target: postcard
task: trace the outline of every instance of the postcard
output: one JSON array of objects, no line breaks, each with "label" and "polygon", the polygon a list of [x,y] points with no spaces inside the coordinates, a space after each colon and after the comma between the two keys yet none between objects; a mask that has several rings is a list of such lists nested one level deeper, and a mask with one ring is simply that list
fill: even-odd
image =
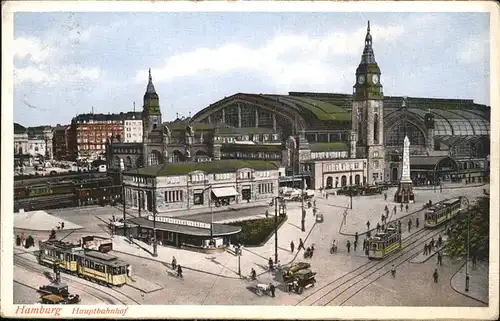
[{"label": "postcard", "polygon": [[2,19],[2,243],[2,316],[21,318],[364,319],[498,319],[498,243],[499,95],[498,6],[490,2],[194,1],[151,2],[129,1],[10,1],[3,4]]}]

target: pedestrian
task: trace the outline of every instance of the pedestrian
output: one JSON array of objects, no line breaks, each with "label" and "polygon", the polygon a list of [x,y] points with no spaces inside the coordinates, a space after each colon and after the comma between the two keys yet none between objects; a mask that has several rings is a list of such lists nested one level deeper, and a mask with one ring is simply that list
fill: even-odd
[{"label": "pedestrian", "polygon": [[406,211],[407,213],[409,208],[408,204],[407,203],[405,207]]},{"label": "pedestrian", "polygon": [[433,275],[434,283],[438,283],[438,274],[437,267],[434,271]]},{"label": "pedestrian", "polygon": [[385,230],[385,224],[382,224],[381,229],[384,233]]},{"label": "pedestrian", "polygon": [[61,222],[61,229],[64,229],[65,224],[63,223],[65,222]]},{"label": "pedestrian", "polygon": [[365,243],[367,243],[366,238],[363,240],[363,246],[362,244],[363,248],[363,253],[365,251],[366,247],[367,244]]},{"label": "pedestrian", "polygon": [[299,244],[298,251],[302,250],[300,249],[305,249],[303,241],[300,237],[299,239]]},{"label": "pedestrian", "polygon": [[402,202],[400,206],[402,212],[403,210],[403,208],[404,206]]},{"label": "pedestrian", "polygon": [[365,249],[365,255],[368,256],[369,255],[369,251],[368,242],[367,245]]},{"label": "pedestrian", "polygon": [[387,198],[387,193],[384,193],[384,199],[386,202]]},{"label": "pedestrian", "polygon": [[381,222],[383,223],[385,219],[385,217],[383,213],[381,216]]},{"label": "pedestrian", "polygon": [[394,214],[398,213],[397,212],[397,208],[396,205],[394,205],[393,210]]},{"label": "pedestrian", "polygon": [[377,223],[376,230],[378,233],[380,230],[380,225],[381,224]]},{"label": "pedestrian", "polygon": [[351,244],[349,240],[347,242],[347,250],[349,254],[350,252],[350,250]]},{"label": "pedestrian", "polygon": [[177,276],[181,278],[183,278],[182,274],[182,270],[181,265],[177,265]]},{"label": "pedestrian", "polygon": [[416,227],[418,230],[419,226],[419,219],[417,216],[416,221]]},{"label": "pedestrian", "polygon": [[355,241],[357,244],[358,240],[358,232],[356,232],[355,235]]},{"label": "pedestrian", "polygon": [[435,242],[433,237],[430,242],[430,250],[433,250],[434,248]]},{"label": "pedestrian", "polygon": [[408,221],[408,231],[410,234],[411,230],[412,222],[411,217]]},{"label": "pedestrian", "polygon": [[271,293],[271,297],[275,297],[275,286],[271,283],[270,282],[269,288]]},{"label": "pedestrian", "polygon": [[423,254],[426,256],[428,252],[428,246],[426,242],[424,245],[424,250]]},{"label": "pedestrian", "polygon": [[21,246],[21,239],[19,235],[17,235],[16,238],[16,244],[17,246]]},{"label": "pedestrian", "polygon": [[177,266],[177,262],[175,256],[174,256],[172,260],[172,269],[175,270]]},{"label": "pedestrian", "polygon": [[358,242],[356,239],[354,242],[354,251],[356,251]]},{"label": "pedestrian", "polygon": [[395,278],[395,276],[396,272],[395,267],[393,263],[391,270],[392,277]]},{"label": "pedestrian", "polygon": [[294,250],[295,246],[293,241],[291,241],[290,245],[291,253],[294,253]]},{"label": "pedestrian", "polygon": [[441,247],[442,246],[442,242],[443,240],[441,235],[439,235],[438,240],[438,247]]},{"label": "pedestrian", "polygon": [[370,222],[368,221],[367,220],[366,224],[368,231],[370,227]]},{"label": "pedestrian", "polygon": [[271,257],[270,257],[268,261],[269,269],[271,272],[273,269],[273,261]]},{"label": "pedestrian", "polygon": [[441,267],[442,265],[442,257],[441,252],[438,252],[438,258],[437,256],[438,263]]}]

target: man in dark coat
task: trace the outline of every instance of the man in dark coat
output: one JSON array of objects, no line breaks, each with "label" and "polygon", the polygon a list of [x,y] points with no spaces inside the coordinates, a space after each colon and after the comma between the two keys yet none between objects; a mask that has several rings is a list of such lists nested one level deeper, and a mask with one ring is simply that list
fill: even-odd
[{"label": "man in dark coat", "polygon": [[438,283],[438,274],[437,267],[434,271],[433,275],[434,283]]},{"label": "man in dark coat", "polygon": [[183,277],[182,274],[182,269],[180,264],[178,265],[177,266],[177,276],[181,278]]},{"label": "man in dark coat", "polygon": [[291,251],[293,254],[295,246],[293,241],[291,241],[290,246]]},{"label": "man in dark coat", "polygon": [[419,226],[419,219],[417,216],[416,221],[416,227],[418,230]]},{"label": "man in dark coat", "polygon": [[347,242],[347,248],[349,254],[350,252],[350,250],[351,244],[349,240]]},{"label": "man in dark coat", "polygon": [[275,287],[271,282],[269,286],[271,293],[271,297],[275,297]]}]

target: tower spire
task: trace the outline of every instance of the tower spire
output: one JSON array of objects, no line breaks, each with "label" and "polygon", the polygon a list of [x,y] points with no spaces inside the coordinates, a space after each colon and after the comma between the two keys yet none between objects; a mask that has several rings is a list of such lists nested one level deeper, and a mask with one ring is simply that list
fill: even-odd
[{"label": "tower spire", "polygon": [[147,88],[146,93],[156,93],[154,85],[152,80],[151,69],[150,67],[149,70],[149,76]]},{"label": "tower spire", "polygon": [[365,45],[361,61],[361,64],[365,63],[366,64],[372,63],[376,63],[373,50],[372,47],[372,37],[370,33],[370,21],[368,20],[367,28],[367,32],[365,38]]}]

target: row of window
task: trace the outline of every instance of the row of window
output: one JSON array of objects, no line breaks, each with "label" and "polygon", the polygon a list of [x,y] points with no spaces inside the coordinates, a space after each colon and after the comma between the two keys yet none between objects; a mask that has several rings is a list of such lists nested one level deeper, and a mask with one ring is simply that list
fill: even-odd
[{"label": "row of window", "polygon": [[274,184],[272,183],[262,183],[264,184],[259,184],[258,187],[259,194],[272,194],[274,189]]},{"label": "row of window", "polygon": [[351,163],[331,164],[325,165],[324,170],[328,172],[343,170],[358,169],[363,168],[367,165],[366,164],[365,162],[351,162]]},{"label": "row of window", "polygon": [[329,151],[325,152],[312,152],[311,154],[311,158],[314,159],[337,159],[348,158],[348,151]]},{"label": "row of window", "polygon": [[223,159],[246,159],[267,160],[281,160],[282,154],[279,152],[222,152],[221,155]]},{"label": "row of window", "polygon": [[126,130],[124,131],[134,131],[141,132],[143,131],[142,127],[128,127],[124,129]]},{"label": "row of window", "polygon": [[77,146],[78,150],[96,150],[103,150],[105,149],[105,145],[84,145],[82,144]]},{"label": "row of window", "polygon": [[142,126],[142,120],[131,120],[129,121],[125,121],[124,124],[127,125],[135,125],[143,127]]},{"label": "row of window", "polygon": [[176,190],[174,191],[166,191],[165,194],[165,203],[173,203],[182,202],[183,200],[183,191],[181,190]]},{"label": "row of window", "polygon": [[105,120],[107,121],[101,120],[80,120],[75,123],[80,124],[120,124],[123,122],[120,120]]}]

